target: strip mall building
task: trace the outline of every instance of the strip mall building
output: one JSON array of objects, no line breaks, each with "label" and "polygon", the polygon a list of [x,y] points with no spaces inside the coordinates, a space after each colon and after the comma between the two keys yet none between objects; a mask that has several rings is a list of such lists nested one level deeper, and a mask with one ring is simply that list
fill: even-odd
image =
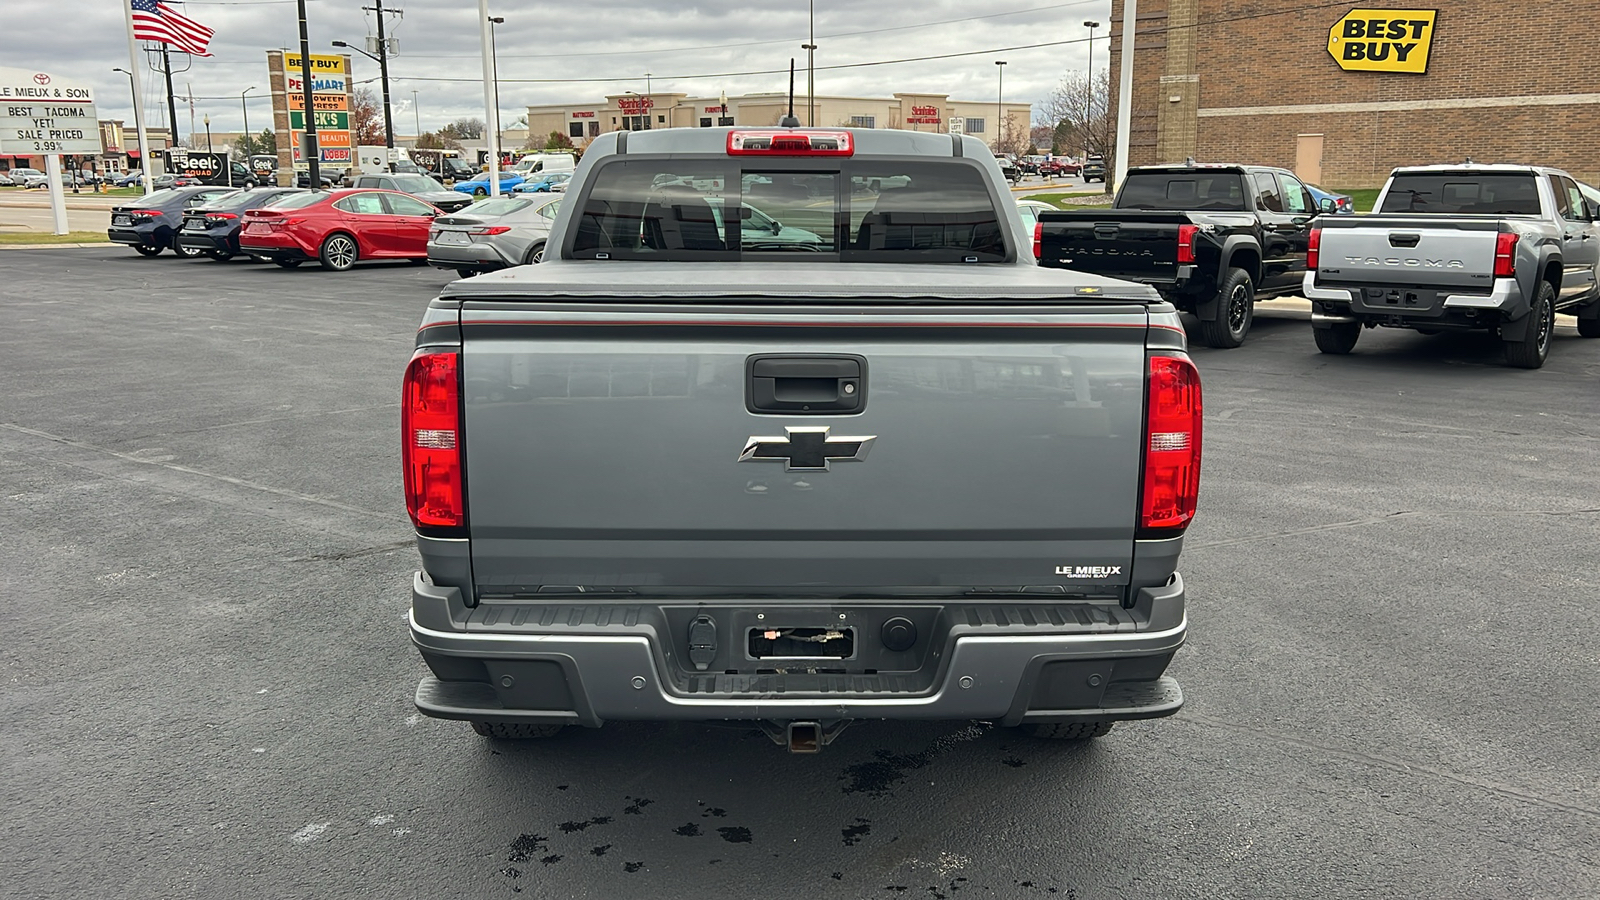
[{"label": "strip mall building", "polygon": [[[1595,77],[1595,47],[1585,28],[1600,11],[1600,2],[1522,3],[1438,0],[1418,8],[1408,4],[1328,4],[1312,0],[1139,0],[1135,33],[1130,162],[1134,165],[1184,161],[1253,163],[1291,168],[1309,182],[1340,188],[1379,186],[1394,166],[1466,160],[1558,166],[1591,183],[1600,177],[1600,84]],[[1122,0],[1113,0],[1112,80],[1120,64]]]},{"label": "strip mall building", "polygon": [[[725,97],[711,97],[692,97],[683,93],[655,92],[647,95],[630,93],[608,96],[605,102],[593,105],[552,105],[527,107],[529,133],[535,136],[558,132],[568,135],[576,146],[585,146],[589,140],[605,132],[673,127],[710,127],[719,125],[772,126],[788,111],[787,94],[754,94]],[[797,96],[795,112],[803,125],[812,122],[818,127],[890,128],[942,133],[958,130],[995,144],[998,112],[1004,108],[1004,135],[1027,135],[1031,119],[1031,104],[950,100],[946,94],[897,93],[890,98],[815,96],[813,112],[808,116],[806,96]]]}]

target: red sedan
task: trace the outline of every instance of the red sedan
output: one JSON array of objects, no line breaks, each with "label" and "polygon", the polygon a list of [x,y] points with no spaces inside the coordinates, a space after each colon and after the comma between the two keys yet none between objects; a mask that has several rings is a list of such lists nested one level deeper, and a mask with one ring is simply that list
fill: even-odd
[{"label": "red sedan", "polygon": [[241,251],[257,259],[269,259],[286,269],[316,258],[326,270],[345,271],[362,259],[409,259],[420,265],[426,262],[429,229],[440,210],[406,194],[383,190],[345,189],[289,194],[265,208],[249,210],[239,238]]}]

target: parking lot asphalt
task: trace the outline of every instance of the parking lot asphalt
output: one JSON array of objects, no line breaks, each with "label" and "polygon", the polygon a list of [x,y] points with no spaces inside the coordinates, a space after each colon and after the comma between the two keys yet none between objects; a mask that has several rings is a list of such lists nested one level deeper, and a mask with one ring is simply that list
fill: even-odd
[{"label": "parking lot asphalt", "polygon": [[819,756],[789,756],[749,729],[616,723],[528,745],[484,742],[463,725],[418,717],[410,699],[423,670],[404,627],[415,558],[399,488],[397,390],[424,303],[453,274],[407,265],[367,265],[349,273],[156,257],[110,248],[6,253],[0,295],[6,390],[0,394],[0,581],[6,589],[0,680],[4,892],[17,897],[843,897],[1585,897],[1600,894],[1600,778],[1597,534],[1600,346],[1563,325],[1543,371],[1504,369],[1491,339],[1369,331],[1351,357],[1318,356],[1303,312],[1261,312],[1243,349],[1195,352],[1207,389],[1202,505],[1181,563],[1191,594],[1191,638],[1172,665],[1189,703],[1174,719],[1125,724],[1087,747],[1044,742],[982,723],[857,724]]}]

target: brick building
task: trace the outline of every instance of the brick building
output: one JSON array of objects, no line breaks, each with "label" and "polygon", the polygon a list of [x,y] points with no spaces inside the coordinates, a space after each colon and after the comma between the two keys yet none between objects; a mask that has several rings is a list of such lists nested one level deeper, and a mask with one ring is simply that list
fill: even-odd
[{"label": "brick building", "polygon": [[[1395,165],[1473,161],[1551,164],[1592,182],[1600,177],[1600,85],[1594,77],[1594,52],[1586,30],[1600,15],[1600,0],[1550,0],[1538,3],[1487,3],[1480,0],[1329,4],[1324,0],[1139,0],[1136,25],[1130,165],[1181,161],[1190,156],[1202,161],[1252,163],[1288,167],[1313,183],[1344,188],[1378,186]],[[1120,67],[1122,0],[1112,0],[1112,78],[1115,85]]]}]

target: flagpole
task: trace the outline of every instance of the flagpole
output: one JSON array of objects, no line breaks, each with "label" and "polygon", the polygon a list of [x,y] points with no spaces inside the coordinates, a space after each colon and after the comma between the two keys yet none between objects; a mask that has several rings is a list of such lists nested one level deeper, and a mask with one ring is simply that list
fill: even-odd
[{"label": "flagpole", "polygon": [[141,178],[146,195],[153,192],[152,181],[151,160],[152,156],[145,125],[139,64],[132,15],[131,0],[123,0],[127,32],[130,66],[130,73],[133,83],[134,112],[141,157]]}]

